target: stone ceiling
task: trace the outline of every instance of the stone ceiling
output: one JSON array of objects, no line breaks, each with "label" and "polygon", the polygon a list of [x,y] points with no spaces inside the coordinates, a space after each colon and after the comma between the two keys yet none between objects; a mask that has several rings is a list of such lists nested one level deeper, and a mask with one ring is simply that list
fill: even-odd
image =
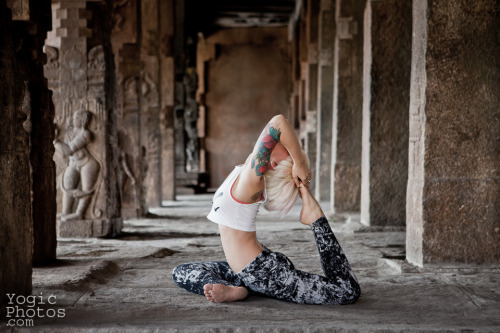
[{"label": "stone ceiling", "polygon": [[192,29],[196,28],[199,32],[212,31],[221,28],[248,27],[259,27],[286,26],[289,22],[290,18],[294,13],[296,0],[188,0],[186,3],[186,11],[188,18],[192,25]]}]

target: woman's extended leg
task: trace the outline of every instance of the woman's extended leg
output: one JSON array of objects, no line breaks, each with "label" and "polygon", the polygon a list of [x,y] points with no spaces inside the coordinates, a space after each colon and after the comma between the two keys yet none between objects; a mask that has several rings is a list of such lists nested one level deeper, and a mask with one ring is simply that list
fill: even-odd
[{"label": "woman's extended leg", "polygon": [[357,280],[349,265],[348,261],[329,224],[320,206],[307,188],[301,186],[300,190],[303,203],[301,214],[301,223],[305,224],[310,226],[314,234],[323,270],[327,278],[331,279],[340,278],[346,280],[354,279],[357,285]]},{"label": "woman's extended leg", "polygon": [[347,260],[330,227],[319,205],[306,188],[302,186],[301,193],[303,204],[301,215],[301,222],[311,226],[316,240],[325,276],[309,273],[295,269],[290,260],[282,254],[265,249],[257,258],[238,274],[250,290],[271,297],[303,304],[347,304],[355,302],[360,296],[360,288]]},{"label": "woman's extended leg", "polygon": [[172,275],[174,282],[180,287],[188,291],[201,295],[205,295],[210,302],[230,302],[243,299],[247,296],[248,292],[239,278],[231,269],[226,261],[218,261],[216,262],[207,262],[182,264],[174,268]]}]

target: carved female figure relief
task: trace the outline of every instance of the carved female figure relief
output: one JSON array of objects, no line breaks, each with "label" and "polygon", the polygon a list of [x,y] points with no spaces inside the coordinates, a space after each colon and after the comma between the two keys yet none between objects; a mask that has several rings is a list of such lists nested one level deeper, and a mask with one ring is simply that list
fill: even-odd
[{"label": "carved female figure relief", "polygon": [[63,221],[83,219],[90,202],[95,189],[100,170],[100,166],[98,162],[90,153],[86,147],[93,140],[93,135],[87,128],[90,122],[92,116],[91,112],[84,110],[78,110],[73,114],[72,125],[68,130],[65,137],[65,143],[57,139],[54,142],[55,147],[60,150],[63,154],[69,158],[69,162],[64,172],[62,183],[63,196],[62,205],[63,203],[61,219]]}]

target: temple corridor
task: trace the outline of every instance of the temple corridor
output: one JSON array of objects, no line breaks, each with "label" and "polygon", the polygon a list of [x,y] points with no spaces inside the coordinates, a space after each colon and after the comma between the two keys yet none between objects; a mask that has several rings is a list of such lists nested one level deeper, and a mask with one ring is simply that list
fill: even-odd
[{"label": "temple corridor", "polygon": [[[171,330],[251,331],[260,325],[269,331],[366,331],[499,330],[500,290],[500,110],[500,0],[103,0],[0,0],[0,212],[0,332],[12,306],[13,296],[56,295],[58,307],[66,311],[64,318],[32,318],[41,331],[85,331],[101,326],[104,331]],[[298,306],[258,297],[231,306],[206,304],[176,288],[170,277],[171,269],[180,262],[223,258],[216,228],[206,220],[212,194],[236,165],[244,163],[263,127],[276,114],[283,114],[292,126],[311,162],[311,190],[320,203],[361,279],[363,294],[358,304],[343,308]],[[297,222],[301,200],[283,221],[263,211],[258,223],[259,237],[271,248],[289,254],[304,270],[319,271],[316,250],[307,231]],[[27,325],[7,325],[7,331],[23,330]],[[42,309],[55,311],[47,302]]]}]

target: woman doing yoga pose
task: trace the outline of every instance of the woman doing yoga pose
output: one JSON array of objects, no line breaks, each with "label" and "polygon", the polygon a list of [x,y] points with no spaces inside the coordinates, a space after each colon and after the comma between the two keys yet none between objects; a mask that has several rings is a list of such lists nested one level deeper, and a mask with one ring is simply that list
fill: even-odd
[{"label": "woman doing yoga pose", "polygon": [[[260,136],[253,151],[244,164],[236,167],[215,193],[211,210],[207,218],[218,224],[223,248],[227,261],[188,263],[177,266],[173,271],[173,280],[180,287],[197,294],[204,295],[210,302],[230,302],[243,299],[251,293],[303,304],[347,304],[355,302],[359,298],[360,290],[357,280],[318,203],[310,193],[308,187],[311,175],[306,154],[301,149],[297,136],[286,119],[281,114],[271,119]],[[297,200],[299,192],[303,202],[300,217],[301,223],[310,226],[316,241],[325,277],[295,269],[293,264],[285,255],[270,250],[257,241],[255,222],[257,213],[261,204],[268,210],[286,214]]]}]

